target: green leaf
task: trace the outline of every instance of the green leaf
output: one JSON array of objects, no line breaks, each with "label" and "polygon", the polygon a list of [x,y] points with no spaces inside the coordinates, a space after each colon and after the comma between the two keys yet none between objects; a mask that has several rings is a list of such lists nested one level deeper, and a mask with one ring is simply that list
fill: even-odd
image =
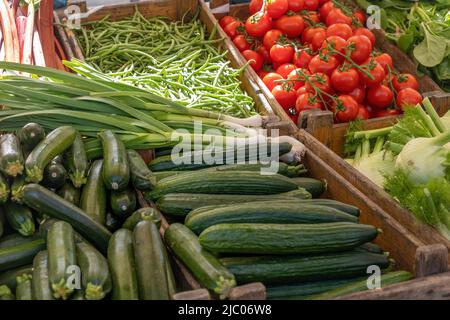
[{"label": "green leaf", "polygon": [[397,45],[402,51],[407,52],[408,52],[414,41],[415,37],[413,33],[408,33],[405,33],[400,36],[397,41]]},{"label": "green leaf", "polygon": [[446,39],[435,35],[430,32],[423,22],[422,25],[425,36],[424,40],[415,47],[413,51],[414,56],[418,62],[427,67],[433,67],[441,63],[445,56],[446,48],[447,46]]},{"label": "green leaf", "polygon": [[450,80],[450,56],[448,56],[444,61],[435,68],[437,78],[442,81],[446,80]]}]

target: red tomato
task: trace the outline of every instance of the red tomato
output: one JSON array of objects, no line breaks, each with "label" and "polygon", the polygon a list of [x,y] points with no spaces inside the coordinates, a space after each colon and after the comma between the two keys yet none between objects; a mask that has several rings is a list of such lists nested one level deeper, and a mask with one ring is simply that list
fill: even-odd
[{"label": "red tomato", "polygon": [[366,16],[364,12],[365,11],[359,10],[358,10],[353,14],[356,19],[360,22],[360,24],[364,26],[366,22]]},{"label": "red tomato", "polygon": [[250,49],[251,45],[251,43],[249,43],[244,35],[237,35],[233,40],[234,45],[238,48],[238,50],[242,52],[243,51]]},{"label": "red tomato", "polygon": [[326,38],[326,31],[323,29],[318,29],[312,38],[311,42],[312,48],[315,52],[316,51],[321,47],[324,42]]},{"label": "red tomato", "polygon": [[289,82],[288,82],[294,90],[298,91],[297,90],[301,87],[303,87],[305,83],[305,78],[300,74],[303,73],[309,75],[309,71],[308,70],[299,68],[292,71],[287,77],[288,80],[292,80]]},{"label": "red tomato", "polygon": [[309,25],[314,25],[318,23],[320,23],[320,18],[318,13],[316,12],[318,11],[302,11],[302,17],[306,20]]},{"label": "red tomato", "polygon": [[288,76],[292,71],[296,69],[295,65],[294,65],[290,63],[285,63],[281,65],[276,69],[276,72],[281,75],[284,79],[287,79]]},{"label": "red tomato", "polygon": [[352,24],[352,18],[345,15],[342,10],[338,8],[334,8],[329,12],[325,21],[327,26],[330,26],[337,23],[341,23],[348,24],[350,27]]},{"label": "red tomato", "polygon": [[242,52],[242,54],[246,59],[247,61],[251,61],[250,65],[255,71],[259,71],[262,68],[263,64],[263,57],[259,54],[256,52],[252,50],[246,50]]},{"label": "red tomato", "polygon": [[306,50],[300,49],[294,55],[293,61],[292,61],[295,66],[299,68],[307,68],[312,58],[312,57]]},{"label": "red tomato", "polygon": [[319,5],[319,1],[317,0],[304,0],[304,9],[306,10],[313,11],[318,9]]},{"label": "red tomato", "polygon": [[393,63],[392,59],[390,55],[386,53],[383,53],[376,56],[374,57],[375,61],[382,65],[385,71],[386,75],[390,74],[389,73],[389,67],[392,73],[393,69]]},{"label": "red tomato", "polygon": [[280,63],[286,63],[291,62],[294,56],[295,51],[293,47],[291,45],[287,45],[275,44],[270,50],[270,56],[273,62]]},{"label": "red tomato", "polygon": [[393,86],[396,91],[399,91],[406,88],[411,88],[417,91],[420,88],[416,79],[413,75],[407,73],[403,73],[393,77],[392,82]]},{"label": "red tomato", "polygon": [[377,85],[379,86],[372,87],[367,90],[367,102],[373,107],[379,109],[384,109],[388,107],[392,103],[394,96],[393,92],[390,88],[384,85]]},{"label": "red tomato", "polygon": [[292,89],[289,85],[278,85],[273,88],[272,93],[275,98],[282,107],[286,110],[287,110],[295,105],[297,97],[296,95],[296,91]]},{"label": "red tomato", "polygon": [[263,79],[263,82],[271,92],[276,85],[281,84],[279,83],[274,82],[277,80],[283,80],[283,77],[280,75],[274,72],[270,72],[272,73],[268,73]]},{"label": "red tomato", "polygon": [[265,34],[263,39],[263,43],[266,49],[269,50],[271,49],[273,45],[275,45],[278,40],[281,35],[282,37],[282,33],[281,31],[276,29],[271,29],[273,30],[270,30]]},{"label": "red tomato", "polygon": [[330,11],[334,9],[335,7],[333,2],[332,1],[328,1],[330,2],[327,2],[321,6],[319,11],[321,20],[323,22],[325,22],[328,15]]},{"label": "red tomato", "polygon": [[332,72],[331,77],[331,82],[334,89],[340,92],[345,93],[349,93],[356,89],[359,85],[359,75],[356,69],[350,68],[347,70],[340,70],[340,66]]},{"label": "red tomato", "polygon": [[400,112],[396,109],[388,109],[384,110],[380,110],[374,113],[374,117],[377,118],[383,117],[394,116],[400,115]]},{"label": "red tomato", "polygon": [[294,12],[298,12],[304,9],[305,7],[305,5],[304,0],[288,0],[289,10]]},{"label": "red tomato", "polygon": [[305,28],[302,34],[302,40],[303,44],[309,44],[311,43],[314,36],[319,29],[325,30],[324,28],[320,27],[314,28],[316,27],[309,27]]},{"label": "red tomato", "polygon": [[348,122],[354,120],[358,114],[359,106],[357,102],[351,96],[347,95],[339,95],[333,102],[332,108],[335,112],[336,119],[340,122]]},{"label": "red tomato", "polygon": [[249,35],[256,37],[260,37],[264,36],[265,33],[271,29],[271,25],[272,25],[270,17],[267,14],[259,12],[248,18],[245,24],[245,29]]},{"label": "red tomato", "polygon": [[[338,36],[329,36],[331,37],[327,37],[323,43],[321,48],[324,50],[321,52],[325,55],[328,51],[327,47],[330,46],[337,51],[338,51],[343,54],[345,54],[345,49],[347,45],[347,41],[342,38]],[[337,53],[336,53],[332,55],[335,56],[339,61],[343,61],[345,58],[341,55]]]},{"label": "red tomato", "polygon": [[337,24],[330,25],[327,29],[326,33],[327,37],[334,36],[338,36],[346,40],[352,36],[353,32],[351,28],[348,24],[340,23],[335,23]]},{"label": "red tomato", "polygon": [[225,16],[221,18],[219,22],[219,25],[223,28],[232,22],[236,21],[237,20],[233,17],[229,16]]},{"label": "red tomato", "polygon": [[347,41],[349,46],[350,46],[349,50],[351,50],[350,57],[355,63],[360,64],[367,60],[369,57],[372,51],[373,47],[371,42],[369,38],[368,37],[359,35],[360,36],[354,36],[350,37]]},{"label": "red tomato", "polygon": [[321,55],[315,55],[310,62],[308,67],[312,74],[313,73],[324,73],[330,76],[333,71],[333,70],[337,68],[339,64],[339,61],[333,56],[329,56],[326,61],[319,56]]},{"label": "red tomato", "polygon": [[258,77],[261,79],[263,79],[268,73],[269,75],[269,70],[266,71],[265,68],[265,66],[263,66],[262,69],[260,69],[257,73]]},{"label": "red tomato", "polygon": [[298,15],[286,16],[287,15],[283,16],[279,19],[275,21],[275,27],[288,37],[290,38],[294,38],[299,37],[302,33],[303,32],[305,23],[302,17]]},{"label": "red tomato", "polygon": [[319,7],[324,5],[325,3],[330,2],[332,1],[330,0],[319,0]]},{"label": "red tomato", "polygon": [[411,88],[406,88],[401,90],[397,93],[396,104],[401,110],[405,111],[406,108],[417,105],[417,104],[422,102],[422,97],[420,93],[416,90]]},{"label": "red tomato", "polygon": [[364,70],[371,74],[373,78],[373,79],[369,78],[369,77],[365,72],[359,71],[362,82],[368,87],[373,87],[378,85],[382,83],[385,77],[385,73],[384,69],[380,64],[373,60],[372,60],[367,64],[361,65],[362,67],[366,67],[368,68]]},{"label": "red tomato", "polygon": [[354,89],[354,90],[346,94],[352,96],[359,104],[363,103],[363,102],[365,98],[366,92],[365,88],[359,86]]},{"label": "red tomato", "polygon": [[359,104],[358,113],[355,119],[357,119],[366,120],[370,118],[370,114],[368,109],[364,106]]},{"label": "red tomato", "polygon": [[270,57],[269,49],[268,51],[264,46],[265,45],[260,45],[254,50],[257,52],[263,57],[264,62],[270,64],[272,61]]},{"label": "red tomato", "polygon": [[302,94],[307,93],[308,91],[306,87],[307,86],[304,86],[300,87],[297,91],[297,97],[301,95]]},{"label": "red tomato", "polygon": [[225,33],[231,38],[233,38],[240,34],[243,34],[243,28],[244,24],[242,22],[238,21],[234,21],[225,26],[224,29]]},{"label": "red tomato", "polygon": [[361,27],[354,30],[353,35],[357,36],[362,35],[363,35],[369,38],[370,42],[371,42],[372,46],[374,46],[376,41],[375,35],[369,29],[362,27]]},{"label": "red tomato", "polygon": [[[308,80],[319,90],[326,93],[330,94],[333,92],[330,79],[326,74],[321,73],[318,73],[311,75]],[[308,82],[307,83],[306,81],[305,86],[308,92],[315,92],[315,90],[312,85]]]},{"label": "red tomato", "polygon": [[296,112],[299,114],[303,111],[307,110],[316,109],[324,109],[323,105],[321,102],[319,97],[315,96],[315,94],[308,92],[306,93],[300,94],[297,99],[295,105]]},{"label": "red tomato", "polygon": [[263,0],[251,0],[251,1],[249,5],[249,9],[250,15],[252,15],[256,13],[261,10],[261,9],[263,5]]},{"label": "red tomato", "polygon": [[267,0],[266,10],[269,16],[274,19],[277,19],[284,15],[288,10],[289,8],[288,0]]}]

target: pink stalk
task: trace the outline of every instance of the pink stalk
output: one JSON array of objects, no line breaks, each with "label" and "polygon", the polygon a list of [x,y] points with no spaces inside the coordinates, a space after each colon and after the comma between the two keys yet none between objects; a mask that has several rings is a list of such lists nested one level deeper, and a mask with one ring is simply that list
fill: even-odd
[{"label": "pink stalk", "polygon": [[0,0],[0,20],[3,34],[4,38],[5,54],[5,60],[11,62],[15,62],[20,63],[20,51],[17,30],[13,13],[9,6],[8,0]]},{"label": "pink stalk", "polygon": [[23,16],[17,16],[16,19],[16,24],[18,35],[19,46],[20,52],[20,56],[22,62],[23,56],[23,52],[25,36],[26,25],[27,21],[27,17]]},{"label": "pink stalk", "polygon": [[46,65],[44,55],[40,38],[37,28],[35,26],[33,36],[33,52],[34,64],[38,66],[45,67],[46,67]]},{"label": "pink stalk", "polygon": [[28,7],[28,17],[26,22],[26,26],[24,42],[23,49],[22,60],[20,61],[24,64],[32,64],[33,52],[33,44],[35,12],[34,2],[33,0],[29,2]]}]

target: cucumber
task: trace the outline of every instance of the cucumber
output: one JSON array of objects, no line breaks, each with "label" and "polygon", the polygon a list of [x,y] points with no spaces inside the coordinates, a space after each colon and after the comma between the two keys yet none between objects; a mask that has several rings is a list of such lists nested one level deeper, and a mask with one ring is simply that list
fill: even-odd
[{"label": "cucumber", "polygon": [[41,250],[45,249],[45,241],[42,239],[36,239],[29,242],[18,244],[14,246],[2,248],[0,250],[0,272],[15,268],[29,264],[33,261],[34,256]]},{"label": "cucumber", "polygon": [[67,172],[63,165],[59,163],[52,161],[50,164],[45,167],[43,176],[42,185],[50,189],[57,189],[61,188],[64,184],[66,180],[67,174]]},{"label": "cucumber", "polygon": [[120,192],[112,192],[110,196],[110,206],[113,213],[117,216],[121,218],[126,218],[130,216],[132,212],[134,212],[136,208],[136,197],[135,193],[131,190],[127,189],[127,190]]},{"label": "cucumber", "polygon": [[115,232],[116,231],[122,227],[122,220],[118,218],[113,214],[109,212],[106,215],[105,224],[106,228],[111,232]]},{"label": "cucumber", "polygon": [[81,198],[80,190],[75,188],[70,182],[66,182],[57,192],[58,196],[75,205],[75,206],[79,206],[80,202],[80,196]]},{"label": "cucumber", "polygon": [[0,274],[0,285],[7,285],[12,290],[16,290],[17,283],[16,278],[17,280],[17,277],[25,274],[29,274],[31,275],[33,269],[31,264],[29,265],[21,266],[21,267],[14,269],[9,270]]},{"label": "cucumber", "polygon": [[347,213],[352,215],[356,217],[359,217],[360,213],[360,211],[358,207],[343,203],[335,200],[329,199],[309,199],[304,202],[316,205],[320,205],[330,207]]},{"label": "cucumber", "polygon": [[71,146],[77,133],[73,127],[68,126],[64,126],[56,129],[49,133],[47,137],[38,144],[28,156],[25,162],[25,167],[28,181],[38,183],[43,179],[43,172],[45,168],[55,156],[62,153]]},{"label": "cucumber", "polygon": [[77,261],[79,264],[82,276],[82,283],[84,293],[87,300],[101,300],[107,295],[108,295],[112,288],[111,278],[107,259],[92,246],[86,243],[76,243]]},{"label": "cucumber", "polygon": [[141,156],[135,150],[129,149],[127,152],[128,160],[130,168],[131,175],[131,179],[134,187],[139,190],[149,190],[153,188],[156,184],[156,178],[145,163]]},{"label": "cucumber", "polygon": [[54,297],[57,299],[67,300],[73,292],[73,288],[67,284],[68,278],[70,274],[68,268],[77,264],[76,257],[75,243],[74,239],[72,226],[68,223],[63,221],[58,221],[50,226],[47,236],[47,242],[49,261],[49,278]]},{"label": "cucumber", "polygon": [[23,127],[18,131],[17,135],[19,139],[21,144],[24,148],[25,150],[30,151],[36,147],[45,137],[45,131],[39,124],[33,123],[29,123]]},{"label": "cucumber", "polygon": [[113,234],[109,243],[108,250],[108,260],[113,283],[112,298],[114,300],[139,300],[139,289],[137,279],[136,269],[133,246],[133,235],[131,231],[126,229],[120,229]]},{"label": "cucumber", "polygon": [[130,168],[125,147],[122,141],[115,136],[113,132],[109,130],[102,131],[98,135],[103,147],[103,156],[104,160],[102,174],[103,172],[103,178],[106,188],[117,192],[125,190],[127,188],[130,178]]},{"label": "cucumber", "polygon": [[28,207],[14,203],[10,201],[4,204],[4,208],[6,215],[7,220],[9,224],[13,229],[19,233],[24,236],[30,236],[34,234],[36,229],[35,230],[35,225],[32,213]]},{"label": "cucumber", "polygon": [[8,182],[1,172],[0,175],[0,204],[7,202],[10,196],[10,187]]},{"label": "cucumber", "polygon": [[270,178],[257,172],[233,171],[227,172],[194,172],[166,178],[158,182],[156,188],[152,191],[145,194],[152,199],[158,199],[167,194],[172,193],[184,193],[188,192],[193,193],[220,194],[260,195],[275,194],[294,190],[298,189],[297,184],[291,181],[292,179],[279,175],[271,175]]},{"label": "cucumber", "polygon": [[253,202],[217,207],[212,206],[204,207],[194,210],[188,214],[185,220],[185,225],[197,234],[199,234],[208,227],[219,224],[228,223],[256,223],[279,224],[306,224],[340,222],[348,222],[357,223],[358,221],[356,217],[332,208],[321,206],[305,204],[297,205],[282,201],[263,201],[261,202]]},{"label": "cucumber", "polygon": [[297,177],[299,178],[291,178],[291,182],[297,183],[298,187],[306,189],[311,194],[313,198],[317,198],[321,196],[326,190],[326,186],[325,183],[319,180],[311,178],[301,177]]},{"label": "cucumber", "polygon": [[383,250],[377,245],[373,243],[369,242],[364,244],[359,247],[358,248],[358,249],[365,250],[372,253],[382,254],[383,252]]},{"label": "cucumber", "polygon": [[262,201],[283,200],[308,199],[312,196],[305,190],[303,189],[297,189],[289,192],[270,195],[241,195],[219,194],[204,194],[182,193],[175,193],[167,194],[157,200],[156,205],[165,215],[186,216],[191,211],[201,207],[210,206],[228,205],[246,202]]},{"label": "cucumber", "polygon": [[17,277],[16,300],[32,300],[32,292],[31,283],[32,275],[30,274],[24,274],[22,275]]},{"label": "cucumber", "polygon": [[24,187],[24,202],[34,210],[43,212],[52,217],[58,219],[68,222],[87,240],[103,253],[106,252],[111,233],[106,228],[95,221],[82,210],[74,205],[41,186],[36,184],[30,184]]},{"label": "cucumber", "polygon": [[164,235],[166,243],[180,260],[184,263],[203,286],[219,295],[222,300],[228,296],[231,289],[236,286],[236,281],[233,275],[225,268],[219,262],[214,256],[202,248],[195,234],[182,224],[174,223],[166,230]]},{"label": "cucumber", "polygon": [[143,208],[139,209],[132,214],[129,218],[127,218],[122,227],[126,229],[133,230],[138,223],[142,221],[151,221],[155,223],[158,229],[160,228],[161,224],[162,217],[159,211],[153,208],[149,207],[145,208]]},{"label": "cucumber", "polygon": [[15,300],[15,297],[11,290],[8,286],[4,285],[0,285],[0,300]]},{"label": "cucumber", "polygon": [[[315,300],[326,300],[331,299],[349,294],[368,290],[367,283],[368,279],[362,279],[344,285],[326,292],[312,296],[308,299]],[[391,272],[381,275],[380,279],[380,283],[382,288],[393,284],[402,282],[407,281],[413,278],[412,274],[408,272],[404,271],[397,271],[395,272]]]},{"label": "cucumber", "polygon": [[104,225],[106,220],[106,189],[103,180],[102,176],[103,160],[97,160],[92,163],[89,173],[87,181],[83,188],[81,195],[80,202],[80,208],[88,214],[93,220],[102,225]]},{"label": "cucumber", "polygon": [[53,293],[50,285],[49,274],[49,260],[48,253],[46,250],[38,253],[35,257],[33,261],[32,286],[32,292],[33,300],[54,300]]},{"label": "cucumber", "polygon": [[14,178],[14,179],[11,185],[11,200],[19,204],[22,204],[23,200],[23,189],[26,184],[26,179],[25,175],[19,175]]},{"label": "cucumber", "polygon": [[34,235],[26,237],[18,233],[12,233],[0,239],[0,249],[5,248],[13,247],[17,245],[31,242],[37,239],[43,238],[37,233],[34,234]]},{"label": "cucumber", "polygon": [[173,295],[177,293],[177,285],[169,257],[165,246],[163,246],[163,252],[165,261],[166,271],[167,285],[167,289],[169,297],[169,299],[172,299]]},{"label": "cucumber", "polygon": [[15,177],[22,174],[24,169],[24,159],[19,140],[14,134],[5,134],[0,137],[0,170],[4,175],[8,176]]},{"label": "cucumber", "polygon": [[376,265],[383,269],[389,266],[389,260],[387,256],[383,254],[376,254],[355,250],[345,252],[321,255],[305,256],[264,256],[223,258],[219,260],[236,278],[239,284],[255,282],[262,282],[266,284],[289,283],[350,278],[366,276],[367,268],[372,265]]},{"label": "cucumber", "polygon": [[159,231],[156,225],[150,221],[141,221],[135,226],[133,233],[133,243],[138,281],[139,291],[140,300],[168,300],[169,298],[167,277],[163,245]]},{"label": "cucumber", "polygon": [[81,135],[78,133],[75,138],[71,147],[65,152],[64,157],[64,163],[69,172],[69,177],[75,187],[79,188],[86,183],[86,175],[88,168],[88,161],[86,153],[85,148]]},{"label": "cucumber", "polygon": [[315,254],[350,250],[376,238],[378,232],[376,228],[370,225],[359,224],[344,222],[337,222],[335,223],[309,224],[259,224],[255,223],[229,224],[221,224],[212,226],[203,231],[199,237],[200,244],[207,250],[218,253],[276,254]]}]

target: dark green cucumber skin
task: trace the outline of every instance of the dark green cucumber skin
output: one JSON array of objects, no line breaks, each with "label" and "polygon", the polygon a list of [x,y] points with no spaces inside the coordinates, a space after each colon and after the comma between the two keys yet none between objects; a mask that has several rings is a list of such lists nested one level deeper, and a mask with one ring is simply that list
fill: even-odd
[{"label": "dark green cucumber skin", "polygon": [[[48,232],[50,228],[52,225],[60,220],[53,218],[46,218],[39,226],[39,237],[43,239],[47,239]],[[73,235],[75,242],[75,243],[86,242],[87,242],[77,231],[73,230]]]},{"label": "dark green cucumber skin", "polygon": [[321,196],[325,191],[326,190],[325,183],[319,180],[311,178],[301,177],[297,177],[299,178],[291,178],[291,181],[295,183],[300,187],[305,189],[311,194],[313,198],[317,198]]},{"label": "dark green cucumber skin", "polygon": [[17,284],[16,293],[16,299],[19,300],[32,300],[32,296],[31,279],[23,279],[22,282],[21,282]]},{"label": "dark green cucumber skin", "polygon": [[121,229],[115,232],[111,238],[108,249],[108,261],[112,278],[113,287],[112,294],[112,300],[139,300],[139,290],[136,271],[136,267],[134,255],[133,242],[133,236],[131,231],[126,229]]},{"label": "dark green cucumber skin", "polygon": [[321,205],[337,209],[338,210],[345,212],[352,215],[356,217],[360,217],[360,210],[358,207],[340,202],[335,200],[329,199],[307,199],[309,200],[305,200],[305,202],[316,205]]},{"label": "dark green cucumber skin", "polygon": [[80,201],[80,208],[88,214],[93,220],[102,225],[104,225],[106,221],[106,214],[107,198],[106,189],[103,181],[102,172],[103,164],[103,160],[97,160],[92,163],[89,173],[87,181],[82,190]]},{"label": "dark green cucumber skin", "polygon": [[[70,266],[76,265],[76,252],[72,226],[68,223],[63,221],[58,221],[51,225],[47,235],[47,244],[49,259],[49,276],[50,284],[53,290],[55,298],[61,298],[65,300],[69,297],[72,292],[72,289],[68,288],[66,282],[69,275],[67,271]],[[58,286],[64,292],[61,292],[54,286]]]},{"label": "dark green cucumber skin", "polygon": [[135,192],[131,190],[127,189],[127,190],[120,192],[111,192],[110,199],[110,206],[114,214],[121,218],[127,218],[135,211],[137,203]]},{"label": "dark green cucumber skin", "polygon": [[115,136],[109,129],[98,134],[103,146],[103,158],[104,160],[102,173],[104,182],[107,189],[119,192],[124,190],[127,188],[130,178],[130,169],[127,155],[125,147],[122,141]]},{"label": "dark green cucumber skin", "polygon": [[0,285],[7,285],[11,290],[15,290],[17,285],[17,281],[16,280],[17,276],[20,276],[24,274],[32,274],[33,268],[31,264],[19,267],[18,268],[9,270],[0,274]]},{"label": "dark green cucumber skin", "polygon": [[377,265],[382,269],[388,267],[389,263],[388,256],[381,254],[376,254],[354,250],[346,252],[322,255],[304,256],[262,256],[246,257],[224,258],[219,260],[236,278],[239,284],[255,282],[262,282],[265,284],[276,284],[338,279],[361,277],[367,275],[367,267],[373,265]]},{"label": "dark green cucumber skin", "polygon": [[50,285],[49,272],[49,260],[48,253],[46,250],[38,253],[35,257],[33,261],[32,286],[32,292],[33,300],[54,300],[53,293]]},{"label": "dark green cucumber skin", "polygon": [[358,221],[356,217],[332,208],[307,204],[301,205],[294,205],[280,201],[274,201],[272,202],[265,201],[261,202],[255,202],[239,204],[216,208],[212,206],[205,208],[200,208],[189,213],[185,220],[185,225],[197,234],[199,234],[207,228],[217,224],[228,223],[257,223],[280,224],[307,224],[341,222],[346,222],[357,223]]},{"label": "dark green cucumber skin", "polygon": [[289,192],[271,195],[246,195],[212,194],[175,193],[165,195],[156,201],[156,205],[165,215],[186,216],[191,211],[206,206],[232,205],[237,203],[259,201],[286,200],[307,199],[312,196],[306,191],[301,189],[299,189]]},{"label": "dark green cucumber skin", "polygon": [[23,174],[19,176],[15,177],[12,184],[11,185],[11,200],[17,203],[21,204],[23,201],[22,202],[23,192],[23,187],[25,186],[26,182],[26,178]]},{"label": "dark green cucumber skin", "polygon": [[67,176],[67,172],[63,165],[59,163],[55,162],[52,161],[49,165],[47,165],[44,171],[43,179],[41,184],[47,188],[52,189],[59,189],[65,184]]},{"label": "dark green cucumber skin", "polygon": [[72,184],[73,183],[66,182],[57,192],[57,193],[60,197],[73,204],[79,207],[81,194],[79,189],[75,188]]},{"label": "dark green cucumber skin", "polygon": [[[224,267],[220,263],[217,258],[210,253],[203,249],[194,233],[182,224],[174,223],[166,230],[164,235],[166,244],[170,247],[172,251],[189,269],[201,284],[207,288],[223,296],[227,295],[229,290],[236,284],[234,276]],[[220,283],[221,279],[230,283],[226,288],[221,288]]]},{"label": "dark green cucumber skin", "polygon": [[150,170],[146,164],[141,156],[135,150],[129,149],[127,152],[131,175],[131,179],[134,187],[139,190],[149,190],[153,188],[156,184],[156,178]]},{"label": "dark green cucumber skin", "polygon": [[31,182],[38,183],[43,179],[43,172],[45,168],[52,160],[56,156],[62,153],[71,146],[75,138],[77,131],[72,127],[68,126],[64,126],[56,129],[49,133],[46,138],[39,143],[28,156],[25,162],[25,167],[27,175],[27,179]]},{"label": "dark green cucumber skin", "polygon": [[74,228],[78,232],[98,249],[103,253],[106,253],[111,233],[104,227],[87,215],[84,211],[41,186],[36,184],[29,184],[24,189],[24,202],[30,207],[35,210],[46,214],[51,217],[65,221],[71,224]]},{"label": "dark green cucumber skin", "polygon": [[26,150],[30,151],[36,147],[45,137],[45,131],[39,124],[33,123],[29,123],[23,127],[19,130],[17,135],[22,145]]},{"label": "dark green cucumber skin", "polygon": [[0,204],[3,203],[7,202],[10,196],[10,187],[8,182],[1,172],[0,174]]},{"label": "dark green cucumber skin", "polygon": [[122,226],[123,221],[117,217],[113,214],[109,212],[107,212],[105,221],[105,225],[108,230],[113,233],[114,232],[121,228]]},{"label": "dark green cucumber skin", "polygon": [[0,171],[4,174],[8,176],[15,177],[23,173],[24,165],[24,159],[19,140],[14,134],[5,134],[0,137]]},{"label": "dark green cucumber skin", "polygon": [[147,207],[149,208],[143,208],[139,209],[133,213],[130,217],[126,219],[122,227],[126,229],[133,230],[138,223],[142,221],[151,221],[155,223],[159,230],[161,223],[162,217],[159,211],[154,208]]},{"label": "dark green cucumber skin", "polygon": [[11,247],[7,247],[0,249],[0,272],[26,265],[32,262],[34,257],[37,253],[45,248],[45,241],[42,239],[37,239],[32,241],[16,245]]},{"label": "dark green cucumber skin", "polygon": [[14,203],[10,201],[3,205],[6,213],[6,217],[9,224],[13,229],[19,233],[24,236],[32,236],[35,232],[35,225],[32,212],[28,207]]},{"label": "dark green cucumber skin", "polygon": [[358,249],[365,250],[372,253],[382,254],[383,252],[383,250],[377,245],[373,243],[369,242],[360,246]]},{"label": "dark green cucumber skin", "polygon": [[21,244],[28,243],[37,239],[42,238],[38,233],[35,233],[34,235],[26,237],[18,233],[13,233],[8,235],[1,238],[0,241],[0,249],[5,248],[13,247]]},{"label": "dark green cucumber skin", "polygon": [[221,224],[212,226],[203,231],[199,237],[200,244],[207,250],[219,253],[275,254],[316,254],[349,250],[359,246],[376,238],[378,232],[376,228],[370,225],[366,225],[344,222],[337,222],[335,223],[309,224],[293,224],[289,225],[281,224],[259,224],[255,223],[229,224]]},{"label": "dark green cucumber skin", "polygon": [[75,187],[79,188],[86,183],[86,175],[88,168],[88,161],[83,141],[81,135],[78,133],[76,136],[72,145],[66,152],[64,155],[64,163],[69,172],[69,177]]},{"label": "dark green cucumber skin", "polygon": [[169,298],[170,299],[172,299],[173,295],[177,293],[177,284],[173,271],[170,258],[169,257],[167,250],[165,246],[163,246],[163,251],[165,262],[166,269],[167,287]]},{"label": "dark green cucumber skin", "polygon": [[[111,276],[109,270],[108,261],[100,252],[90,245],[86,243],[76,243],[77,255],[77,261],[81,269],[83,291],[85,292],[87,300],[98,300],[102,299],[107,295],[108,295],[112,288]],[[89,286],[91,285],[98,286],[100,289],[97,295],[89,294]]]},{"label": "dark green cucumber skin", "polygon": [[149,221],[141,221],[135,226],[133,233],[133,243],[135,258],[139,290],[139,295],[141,300],[169,300],[168,286],[165,261],[164,257],[163,246],[159,230],[153,222]]}]

